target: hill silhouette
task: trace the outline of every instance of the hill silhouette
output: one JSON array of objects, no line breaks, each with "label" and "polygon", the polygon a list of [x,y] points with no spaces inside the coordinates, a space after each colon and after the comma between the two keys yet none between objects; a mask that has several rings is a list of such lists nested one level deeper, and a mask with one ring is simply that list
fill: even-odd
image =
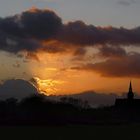
[{"label": "hill silhouette", "polygon": [[77,93],[70,95],[66,95],[50,96],[46,97],[53,100],[58,100],[64,97],[79,99],[83,101],[87,101],[91,107],[95,108],[101,106],[110,106],[114,104],[116,98],[120,97],[119,96],[115,94],[109,94],[99,93],[92,91],[84,91],[86,92]]}]

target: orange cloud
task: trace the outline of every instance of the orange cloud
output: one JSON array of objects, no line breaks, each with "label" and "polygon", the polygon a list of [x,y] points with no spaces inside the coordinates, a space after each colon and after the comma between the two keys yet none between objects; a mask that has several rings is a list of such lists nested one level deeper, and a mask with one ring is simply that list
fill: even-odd
[{"label": "orange cloud", "polygon": [[119,58],[117,57],[118,58],[114,57],[116,58],[110,58],[105,61],[96,63],[90,63],[80,66],[74,67],[71,69],[84,70],[91,71],[99,73],[101,76],[106,77],[132,77],[139,78],[140,76],[140,64],[139,62],[140,58],[140,54],[138,53],[130,53],[126,55]]}]

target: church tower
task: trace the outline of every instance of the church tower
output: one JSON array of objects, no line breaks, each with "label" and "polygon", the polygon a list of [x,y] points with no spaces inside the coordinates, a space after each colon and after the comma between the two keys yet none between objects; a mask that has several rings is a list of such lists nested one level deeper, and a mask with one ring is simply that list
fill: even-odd
[{"label": "church tower", "polygon": [[132,84],[130,80],[129,90],[127,96],[128,100],[133,100],[134,96],[134,94],[132,88]]}]

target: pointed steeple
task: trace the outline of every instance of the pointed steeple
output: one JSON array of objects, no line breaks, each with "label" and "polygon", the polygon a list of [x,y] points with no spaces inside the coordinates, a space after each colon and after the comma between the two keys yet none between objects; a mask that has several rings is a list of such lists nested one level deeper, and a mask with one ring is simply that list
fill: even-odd
[{"label": "pointed steeple", "polygon": [[129,91],[129,92],[133,92],[132,89],[132,84],[130,80]]},{"label": "pointed steeple", "polygon": [[134,94],[132,88],[132,84],[130,80],[130,82],[129,89],[127,97],[128,97],[128,100],[133,100],[134,96]]}]

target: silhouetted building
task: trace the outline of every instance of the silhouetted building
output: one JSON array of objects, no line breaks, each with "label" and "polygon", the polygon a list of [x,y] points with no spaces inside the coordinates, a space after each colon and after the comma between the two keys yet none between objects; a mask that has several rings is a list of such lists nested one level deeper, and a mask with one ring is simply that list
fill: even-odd
[{"label": "silhouetted building", "polygon": [[131,101],[132,100],[134,99],[134,93],[133,93],[131,81],[130,80],[129,90],[127,95],[127,99]]},{"label": "silhouetted building", "polygon": [[127,96],[127,98],[124,98],[116,99],[115,104],[115,106],[120,107],[140,107],[140,99],[134,99],[134,95],[132,87],[132,84],[130,80],[129,90]]}]

